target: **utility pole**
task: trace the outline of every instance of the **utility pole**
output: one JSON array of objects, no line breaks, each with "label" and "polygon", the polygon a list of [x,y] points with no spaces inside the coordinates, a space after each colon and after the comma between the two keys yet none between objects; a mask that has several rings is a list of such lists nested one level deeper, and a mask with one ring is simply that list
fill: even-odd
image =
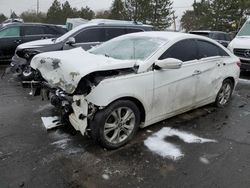
[{"label": "utility pole", "polygon": [[39,0],[37,0],[37,16],[39,12]]},{"label": "utility pole", "polygon": [[174,31],[177,31],[176,20],[175,13],[173,11],[173,21],[174,27]]}]

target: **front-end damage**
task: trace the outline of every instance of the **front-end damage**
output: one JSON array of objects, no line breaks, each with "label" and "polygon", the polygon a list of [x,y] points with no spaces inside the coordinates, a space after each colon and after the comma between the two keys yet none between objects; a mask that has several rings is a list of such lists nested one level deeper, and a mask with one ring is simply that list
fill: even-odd
[{"label": "front-end damage", "polygon": [[[89,123],[94,117],[96,113],[103,108],[103,106],[99,106],[92,103],[91,101],[87,100],[87,97],[92,91],[96,87],[103,81],[109,78],[113,78],[131,74],[135,74],[138,68],[135,61],[122,61],[102,56],[94,55],[84,51],[85,61],[76,61],[76,63],[69,62],[65,62],[65,58],[70,57],[67,55],[64,59],[54,56],[49,53],[50,57],[44,57],[44,55],[40,54],[34,57],[31,63],[32,68],[36,69],[41,75],[43,81],[41,82],[40,87],[36,89],[44,96],[43,98],[48,97],[53,105],[59,110],[60,108],[62,119],[69,121],[73,127],[84,135],[89,127]],[[82,52],[83,50],[78,49],[78,53]],[[75,52],[77,50],[70,50]],[[103,63],[97,63],[101,61]]]}]

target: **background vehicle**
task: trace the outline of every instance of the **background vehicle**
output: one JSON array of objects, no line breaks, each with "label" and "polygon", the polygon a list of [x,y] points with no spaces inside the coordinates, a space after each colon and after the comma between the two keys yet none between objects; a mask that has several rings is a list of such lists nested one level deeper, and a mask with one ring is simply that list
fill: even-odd
[{"label": "background vehicle", "polygon": [[66,23],[66,27],[68,30],[69,31],[76,27],[80,25],[85,24],[90,21],[88,20],[87,20],[80,18],[67,18]]},{"label": "background vehicle", "polygon": [[60,36],[65,33],[66,33],[67,30],[57,26],[53,25],[46,24],[26,23],[10,23],[8,24],[3,24],[3,25],[0,29],[0,61],[10,61],[15,52],[16,47],[21,44],[27,42],[36,40],[40,39],[51,38]]},{"label": "background vehicle", "polygon": [[201,30],[199,31],[191,31],[188,33],[193,34],[194,34],[208,37],[215,40],[224,46],[227,47],[230,42],[232,39],[230,35],[231,34],[225,33],[227,32],[215,31],[205,31]]},{"label": "background vehicle", "polygon": [[60,37],[56,39],[41,40],[23,44],[17,47],[15,55],[12,59],[12,66],[15,66],[18,71],[21,69],[21,74],[24,80],[29,80],[33,77],[32,72],[29,66],[29,63],[32,57],[37,54],[43,52],[63,50],[66,50],[78,47],[81,47],[85,50],[87,50],[94,46],[98,45],[115,37],[129,33],[147,31],[152,31],[152,26],[127,21],[107,20],[101,20],[97,19],[91,21],[86,24],[81,25],[77,27]]},{"label": "background vehicle", "polygon": [[229,45],[228,48],[230,51],[240,58],[241,62],[241,70],[246,71],[250,71],[250,18],[249,18],[240,30],[236,36]]},{"label": "background vehicle", "polygon": [[115,149],[127,143],[134,135],[139,127],[145,127],[170,117],[207,104],[215,102],[216,106],[223,107],[228,103],[238,80],[240,70],[238,65],[239,59],[228,50],[213,40],[203,36],[169,32],[142,32],[120,36],[86,52],[79,48],[61,52],[42,53],[35,56],[31,62],[32,68],[39,71],[45,80],[44,84],[50,91],[51,103],[63,110],[75,129],[85,134],[86,130],[90,130],[92,137],[106,148]]}]

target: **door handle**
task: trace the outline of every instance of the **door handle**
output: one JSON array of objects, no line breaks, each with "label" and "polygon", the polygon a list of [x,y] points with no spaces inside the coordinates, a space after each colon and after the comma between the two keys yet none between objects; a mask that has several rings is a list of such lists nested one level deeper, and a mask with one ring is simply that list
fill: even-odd
[{"label": "door handle", "polygon": [[193,76],[201,74],[201,71],[199,70],[195,70],[193,74],[192,73]]}]

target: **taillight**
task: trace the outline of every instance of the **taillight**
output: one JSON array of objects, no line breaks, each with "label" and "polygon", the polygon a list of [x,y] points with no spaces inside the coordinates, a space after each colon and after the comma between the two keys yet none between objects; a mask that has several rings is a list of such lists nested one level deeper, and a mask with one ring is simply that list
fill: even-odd
[{"label": "taillight", "polygon": [[241,61],[237,61],[236,64],[239,66],[237,67],[241,67]]}]

